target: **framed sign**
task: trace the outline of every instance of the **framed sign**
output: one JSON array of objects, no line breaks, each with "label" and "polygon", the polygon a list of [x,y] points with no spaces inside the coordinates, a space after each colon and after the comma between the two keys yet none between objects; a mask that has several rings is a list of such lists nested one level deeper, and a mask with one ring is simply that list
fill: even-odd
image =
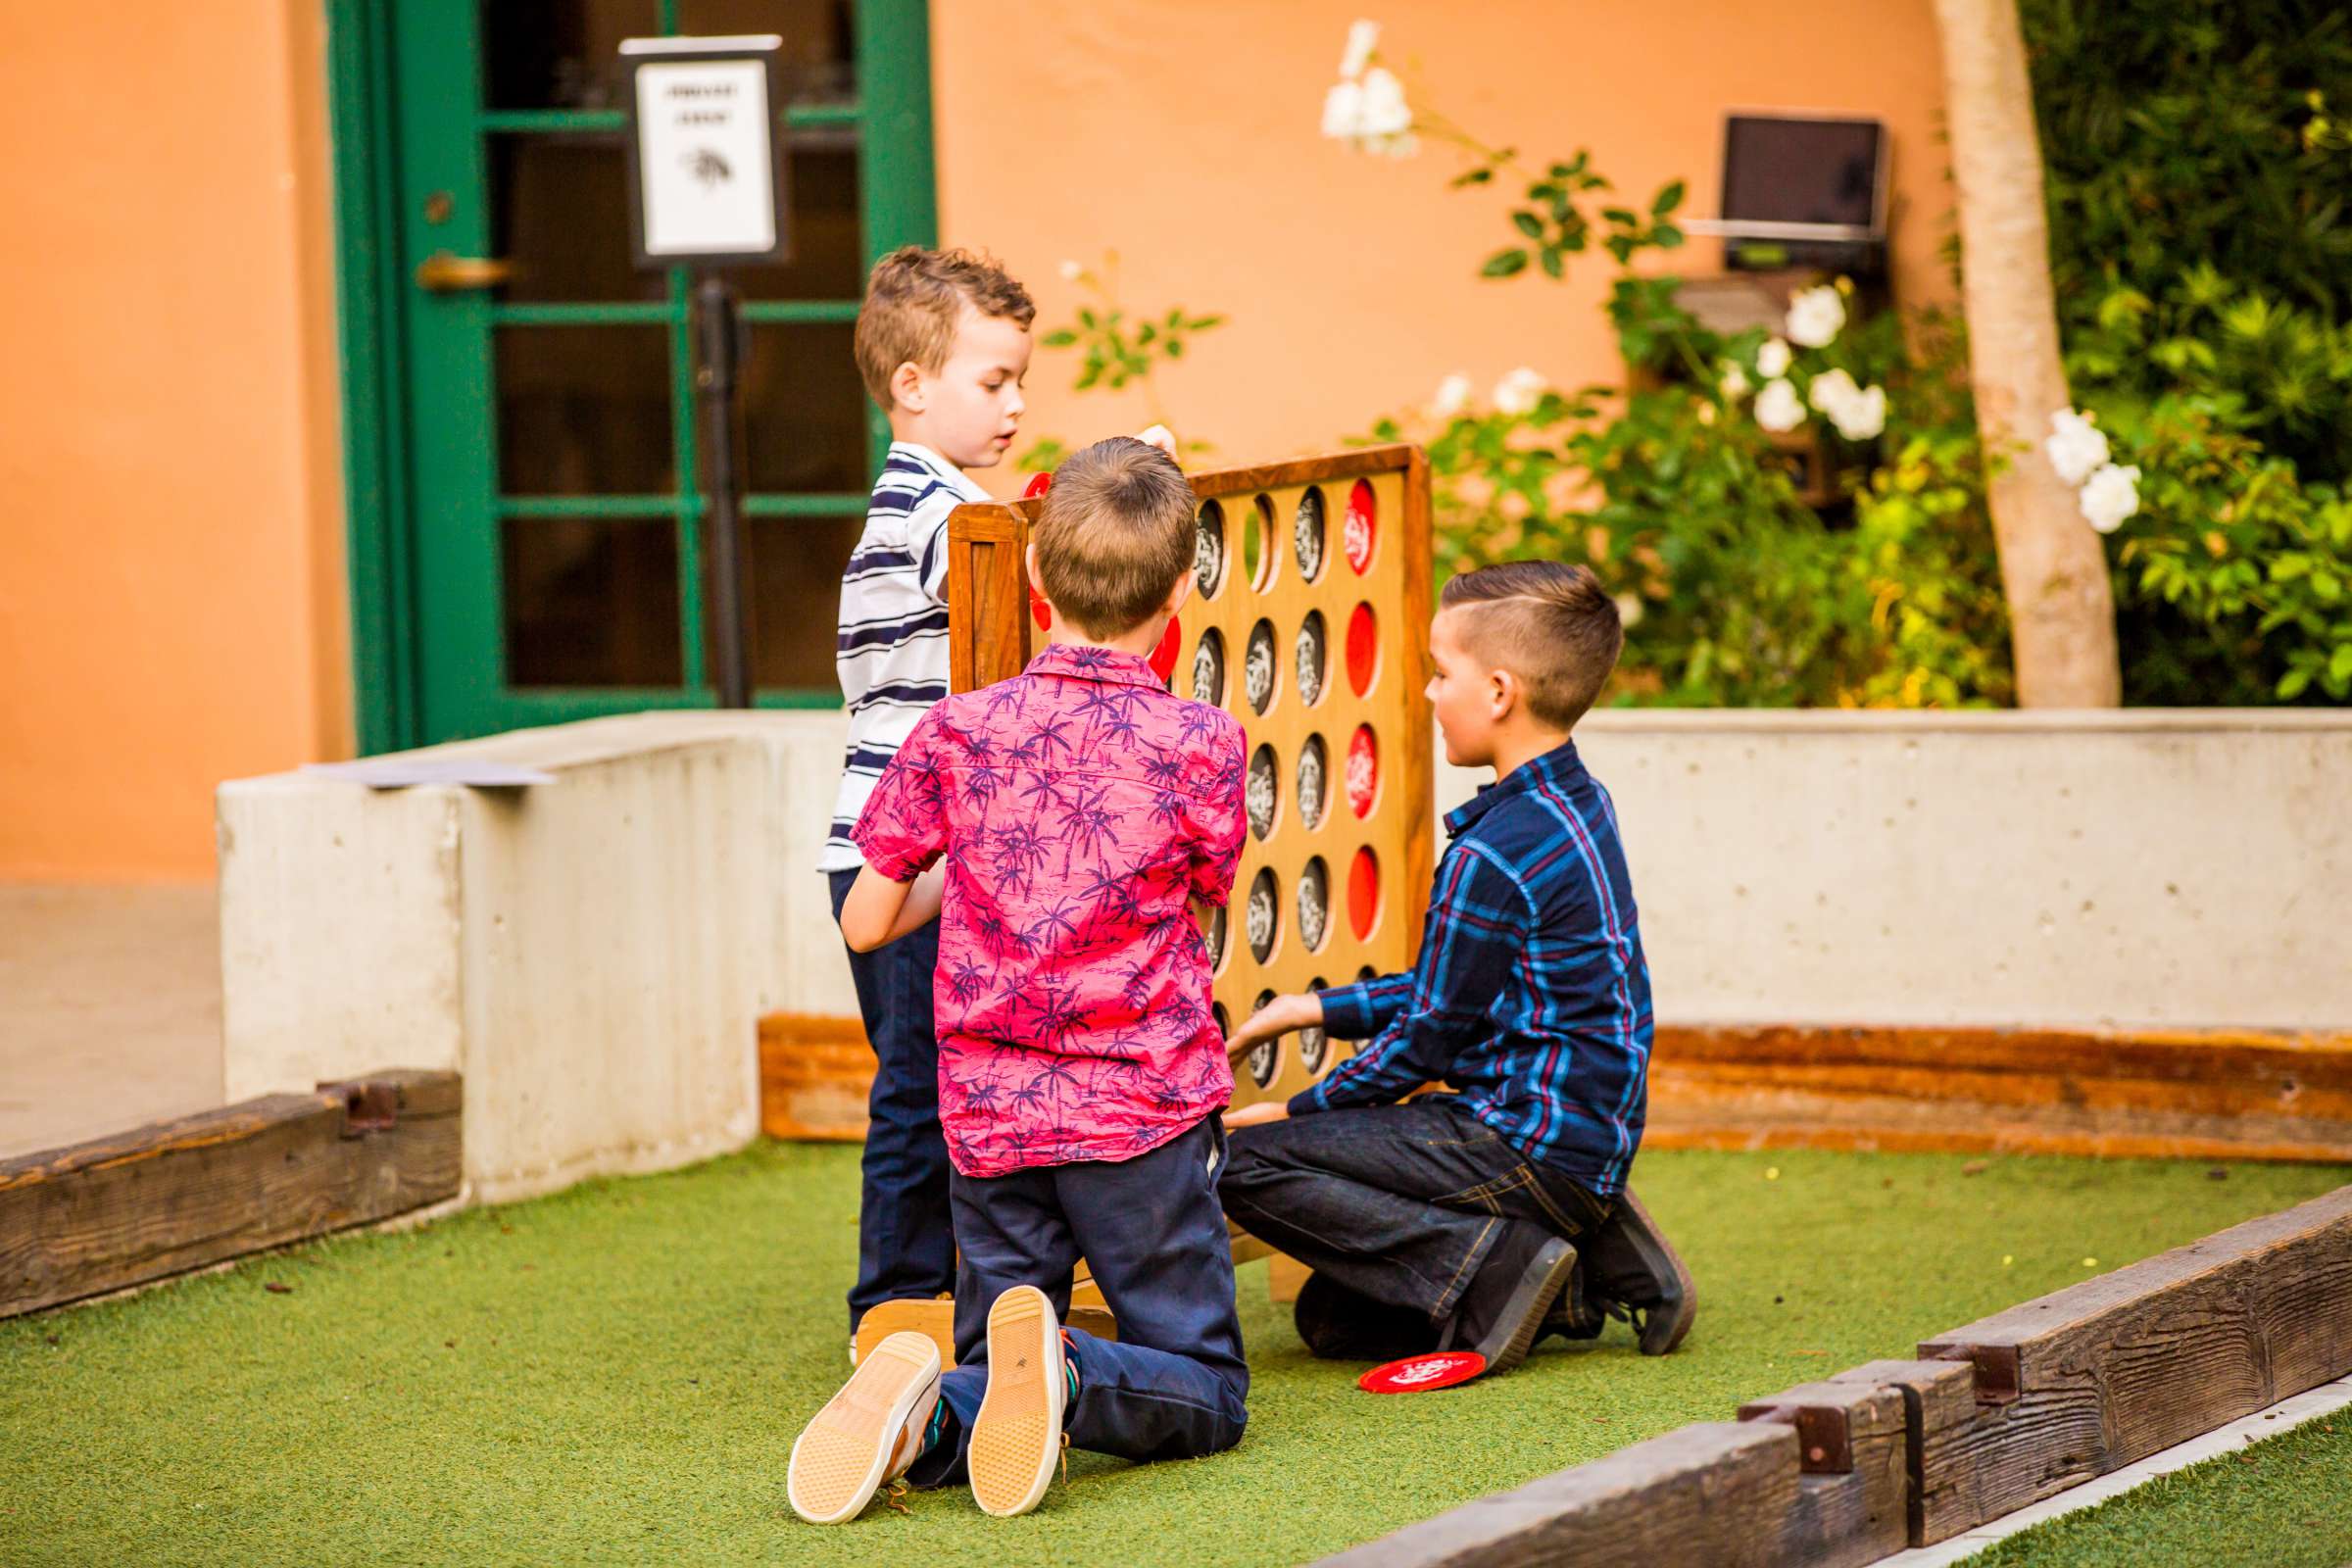
[{"label": "framed sign", "polygon": [[629,127],[627,160],[634,257],[641,267],[716,266],[788,260],[786,163],[779,141],[779,35],[627,39],[620,46]]}]

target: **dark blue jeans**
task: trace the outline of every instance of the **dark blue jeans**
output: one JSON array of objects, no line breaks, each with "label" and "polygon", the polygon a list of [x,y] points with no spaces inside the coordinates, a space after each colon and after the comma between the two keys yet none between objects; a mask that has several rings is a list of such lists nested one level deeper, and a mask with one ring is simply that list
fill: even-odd
[{"label": "dark blue jeans", "polygon": [[[954,1288],[955,1254],[949,1197],[950,1164],[939,1119],[933,987],[938,949],[936,921],[867,954],[848,955],[864,1026],[878,1062],[869,1097],[869,1123],[862,1153],[858,1275],[848,1298],[852,1330],[867,1308],[888,1298],[931,1298]],[[856,871],[828,872],[836,919],[858,875]]]},{"label": "dark blue jeans", "polygon": [[1075,1262],[1084,1256],[1117,1322],[1117,1342],[1067,1330],[1081,1390],[1064,1422],[1071,1446],[1138,1460],[1197,1457],[1231,1447],[1244,1435],[1249,1370],[1243,1354],[1227,1225],[1216,1196],[1214,1167],[1224,1162],[1224,1133],[1213,1114],[1155,1150],[1122,1162],[1085,1161],[1027,1169],[995,1178],[953,1177],[955,1223],[962,1260],[956,1292],[957,1365],[942,1379],[942,1397],[950,1412],[941,1442],[907,1473],[911,1485],[936,1487],[961,1479],[969,1430],[986,1390],[986,1317],[998,1295],[1013,1285],[1035,1285],[1066,1317]]},{"label": "dark blue jeans", "polygon": [[[1300,1330],[1316,1352],[1355,1357],[1355,1348],[1387,1339],[1400,1355],[1431,1348],[1483,1263],[1511,1226],[1532,1225],[1573,1243],[1602,1224],[1612,1205],[1563,1173],[1524,1154],[1444,1094],[1406,1103],[1317,1112],[1236,1131],[1219,1191],[1225,1209],[1242,1228],[1317,1271],[1314,1299],[1301,1296]],[[1426,1345],[1392,1336],[1399,1320],[1422,1323]],[[1384,1331],[1369,1337],[1345,1333],[1348,1317]],[[1331,1322],[1331,1338],[1309,1333],[1318,1318]]]}]

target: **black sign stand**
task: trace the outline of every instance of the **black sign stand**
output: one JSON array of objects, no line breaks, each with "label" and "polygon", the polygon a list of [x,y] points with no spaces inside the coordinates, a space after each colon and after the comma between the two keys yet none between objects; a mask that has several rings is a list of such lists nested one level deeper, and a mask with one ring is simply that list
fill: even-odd
[{"label": "black sign stand", "polygon": [[736,288],[718,273],[705,273],[695,291],[697,365],[695,379],[704,427],[710,434],[706,487],[709,500],[704,536],[709,548],[709,621],[719,707],[753,707],[752,652],[756,631],[749,593],[748,545],[742,509],[742,415],[738,375],[745,341]]},{"label": "black sign stand", "polygon": [[[700,523],[707,550],[705,632],[720,708],[754,707],[755,627],[749,586],[749,545],[744,514],[744,453],[740,372],[747,347],[737,289],[715,269],[790,258],[784,150],[776,128],[783,102],[778,60],[782,39],[771,34],[745,37],[631,39],[621,45],[631,130],[627,138],[633,254],[642,267],[691,266],[698,276],[693,298],[698,422],[708,434]],[[760,109],[767,144],[767,243],[740,248],[657,252],[648,248],[645,182],[675,172],[667,168],[647,171],[639,118],[644,108],[637,74],[648,66],[710,66],[745,62],[760,64]],[[697,151],[693,164],[697,178],[736,178],[725,157]],[[716,97],[736,95],[689,86],[691,111],[709,117]]]}]

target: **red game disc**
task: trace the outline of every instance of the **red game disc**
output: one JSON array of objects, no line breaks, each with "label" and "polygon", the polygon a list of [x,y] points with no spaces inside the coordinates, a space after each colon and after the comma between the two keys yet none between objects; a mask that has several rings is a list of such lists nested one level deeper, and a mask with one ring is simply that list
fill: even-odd
[{"label": "red game disc", "polygon": [[1163,683],[1171,681],[1178,658],[1181,639],[1181,619],[1172,616],[1160,643],[1150,659],[1151,667]]},{"label": "red game disc", "polygon": [[1367,570],[1374,548],[1376,505],[1372,489],[1367,481],[1358,479],[1350,491],[1343,532],[1344,553],[1351,568],[1359,575]]},{"label": "red game disc", "polygon": [[[1033,616],[1041,630],[1050,630],[1052,626],[1051,607],[1033,583],[1027,585],[1029,604]],[[1027,481],[1022,493],[1022,500],[1032,499],[1042,496],[1050,490],[1053,475],[1049,472],[1038,472]]]},{"label": "red game disc", "polygon": [[1438,1351],[1395,1360],[1369,1370],[1359,1378],[1359,1388],[1367,1393],[1380,1394],[1417,1393],[1455,1385],[1475,1378],[1486,1370],[1485,1357],[1474,1350]]}]

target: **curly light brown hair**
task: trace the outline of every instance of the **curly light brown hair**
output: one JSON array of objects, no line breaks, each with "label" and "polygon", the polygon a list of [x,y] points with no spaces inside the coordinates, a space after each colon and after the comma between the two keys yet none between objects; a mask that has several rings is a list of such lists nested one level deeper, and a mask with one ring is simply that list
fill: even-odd
[{"label": "curly light brown hair", "polygon": [[866,390],[886,413],[894,406],[889,383],[901,364],[912,363],[927,373],[938,374],[953,351],[959,315],[967,303],[984,317],[1009,318],[1026,330],[1035,318],[1035,306],[1022,285],[987,255],[958,249],[937,250],[906,245],[875,263],[855,327],[854,354]]}]

